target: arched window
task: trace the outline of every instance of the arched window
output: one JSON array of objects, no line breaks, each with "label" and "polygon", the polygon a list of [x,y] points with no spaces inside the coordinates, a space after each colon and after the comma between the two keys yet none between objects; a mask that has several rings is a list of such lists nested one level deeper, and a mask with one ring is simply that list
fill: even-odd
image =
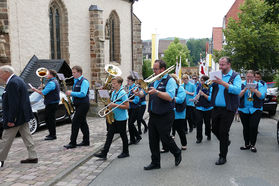
[{"label": "arched window", "polygon": [[110,45],[110,61],[113,62],[113,61],[116,62],[120,63],[121,62],[120,47],[120,22],[118,14],[117,15],[116,11],[112,11],[109,17],[109,23],[110,33],[109,31],[110,39],[109,37]]},{"label": "arched window", "polygon": [[61,0],[53,0],[50,5],[49,11],[50,35],[50,47],[51,59],[63,59],[67,61],[69,63],[68,41],[68,26],[67,11],[64,4]]}]

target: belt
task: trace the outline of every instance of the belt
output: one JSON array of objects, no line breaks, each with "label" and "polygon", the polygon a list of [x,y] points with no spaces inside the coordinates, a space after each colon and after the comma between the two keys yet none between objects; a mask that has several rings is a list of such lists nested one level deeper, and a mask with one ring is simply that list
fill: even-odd
[{"label": "belt", "polygon": [[217,110],[227,110],[226,107],[216,107],[215,105],[214,109]]}]

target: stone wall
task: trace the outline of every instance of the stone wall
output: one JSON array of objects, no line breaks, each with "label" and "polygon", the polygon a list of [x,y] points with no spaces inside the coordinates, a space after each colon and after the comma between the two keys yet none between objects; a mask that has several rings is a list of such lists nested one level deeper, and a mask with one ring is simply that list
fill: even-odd
[{"label": "stone wall", "polygon": [[141,31],[141,22],[137,17],[137,16],[133,14],[133,61],[134,67],[133,71],[137,71],[139,75],[141,79],[142,77],[142,71],[143,59],[142,48]]},{"label": "stone wall", "polygon": [[9,28],[8,11],[7,0],[0,0],[0,65],[10,64],[11,62],[10,47]]}]

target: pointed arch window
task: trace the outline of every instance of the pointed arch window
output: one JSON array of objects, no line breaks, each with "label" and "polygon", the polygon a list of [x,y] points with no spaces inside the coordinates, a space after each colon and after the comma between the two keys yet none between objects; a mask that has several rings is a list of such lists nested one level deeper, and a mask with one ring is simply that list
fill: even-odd
[{"label": "pointed arch window", "polygon": [[110,31],[109,35],[110,49],[110,61],[113,62],[113,61],[116,62],[120,63],[121,62],[120,47],[120,22],[118,14],[117,15],[116,11],[112,11],[109,17],[109,25]]}]

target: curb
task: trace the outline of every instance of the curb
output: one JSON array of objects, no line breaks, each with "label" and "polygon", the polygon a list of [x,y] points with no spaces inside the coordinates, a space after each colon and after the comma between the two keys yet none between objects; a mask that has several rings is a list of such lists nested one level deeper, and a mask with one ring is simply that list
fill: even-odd
[{"label": "curb", "polygon": [[[85,163],[86,162],[94,156],[93,154],[101,150],[105,143],[104,141],[104,143],[100,145],[94,150],[90,153],[77,162],[73,164],[65,170],[61,172],[51,180],[46,182],[46,183],[42,185],[46,186],[51,186],[55,184],[67,176],[72,172],[78,167]],[[113,141],[113,142],[120,138],[120,136],[117,136]],[[149,116],[147,114],[144,118],[145,121]]]}]

